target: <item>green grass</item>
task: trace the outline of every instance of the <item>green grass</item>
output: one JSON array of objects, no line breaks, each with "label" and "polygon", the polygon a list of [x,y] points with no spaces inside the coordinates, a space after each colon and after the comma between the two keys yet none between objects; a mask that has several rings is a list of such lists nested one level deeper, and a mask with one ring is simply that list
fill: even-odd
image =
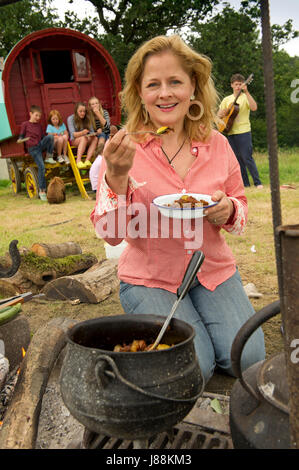
[{"label": "green grass", "polygon": [[[282,150],[278,150],[279,176],[280,184],[290,184],[299,182],[299,148],[292,148],[294,149]],[[265,184],[270,184],[269,161],[268,153],[254,152],[254,158],[257,165],[260,176],[261,181]]]},{"label": "green grass", "polygon": [[11,184],[10,180],[0,180],[0,188],[4,188],[10,186]]}]

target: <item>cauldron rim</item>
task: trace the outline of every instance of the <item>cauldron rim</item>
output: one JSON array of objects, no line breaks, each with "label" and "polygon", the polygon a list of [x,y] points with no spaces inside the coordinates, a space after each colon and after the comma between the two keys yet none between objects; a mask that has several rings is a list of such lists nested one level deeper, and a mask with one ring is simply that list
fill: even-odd
[{"label": "cauldron rim", "polygon": [[[109,352],[109,355],[114,355],[118,357],[121,355],[127,355],[129,352],[116,352],[112,350],[103,349],[90,346],[82,345],[75,341],[71,338],[76,332],[80,328],[86,325],[87,326],[98,323],[100,320],[104,320],[108,321],[112,319],[116,320],[136,320],[141,319],[157,321],[158,320],[162,322],[160,328],[165,321],[166,317],[160,315],[150,314],[120,314],[122,315],[104,316],[87,320],[78,323],[69,329],[66,334],[66,340],[69,344],[84,350],[97,351],[105,353]],[[146,351],[130,352],[129,351],[130,357],[137,355],[138,357],[142,355],[150,353],[151,354],[164,353],[175,350],[176,348],[181,347],[195,338],[195,330],[191,325],[183,320],[176,318],[171,318],[170,327],[177,323],[190,329],[190,335],[186,339],[166,349]]]}]

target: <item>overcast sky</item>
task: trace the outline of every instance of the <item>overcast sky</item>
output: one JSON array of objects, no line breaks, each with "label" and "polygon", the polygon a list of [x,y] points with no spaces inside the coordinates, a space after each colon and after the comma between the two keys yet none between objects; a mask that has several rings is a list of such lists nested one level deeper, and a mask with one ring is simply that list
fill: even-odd
[{"label": "overcast sky", "polygon": [[[270,10],[270,18],[271,24],[282,24],[289,19],[293,19],[293,28],[299,30],[299,0],[269,0]],[[54,0],[53,4],[61,14],[68,9],[73,11],[82,17],[95,14],[95,9],[89,1],[83,0],[73,0],[73,4],[69,5],[68,0]],[[287,52],[291,55],[299,55],[299,38],[289,41],[284,47]],[[225,0],[236,9],[238,10],[240,6],[241,0]]]}]

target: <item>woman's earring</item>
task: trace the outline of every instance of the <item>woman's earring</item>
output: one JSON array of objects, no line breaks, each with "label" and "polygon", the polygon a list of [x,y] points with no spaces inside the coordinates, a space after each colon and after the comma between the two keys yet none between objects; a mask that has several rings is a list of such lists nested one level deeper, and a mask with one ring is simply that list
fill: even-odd
[{"label": "woman's earring", "polygon": [[[188,112],[187,111],[186,115],[190,120],[195,121],[201,119],[204,113],[204,108],[201,102],[197,100],[195,100],[195,96],[193,94],[190,98],[190,104]],[[197,106],[200,108],[200,112],[196,115],[189,114],[192,107]]]}]

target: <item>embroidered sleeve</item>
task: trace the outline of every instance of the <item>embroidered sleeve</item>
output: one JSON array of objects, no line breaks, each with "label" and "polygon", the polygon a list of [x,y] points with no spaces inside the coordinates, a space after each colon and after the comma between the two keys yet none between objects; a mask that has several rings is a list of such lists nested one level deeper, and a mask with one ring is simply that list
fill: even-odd
[{"label": "embroidered sleeve", "polygon": [[234,216],[232,220],[229,220],[229,223],[222,226],[226,231],[235,235],[242,235],[245,229],[246,223],[246,213],[243,205],[241,201],[235,198],[231,197],[228,198],[233,202],[235,208],[235,212]]},{"label": "embroidered sleeve", "polygon": [[95,228],[96,234],[99,238],[106,238],[113,239],[119,243],[125,236],[124,232],[121,237],[117,230],[117,234],[114,228],[119,226],[116,221],[119,212],[126,209],[130,202],[134,191],[147,183],[139,183],[129,176],[127,195],[117,195],[108,185],[105,178],[105,173],[104,173],[98,189],[96,205],[90,216],[92,222]]},{"label": "embroidered sleeve", "polygon": [[95,210],[95,215],[100,217],[110,211],[112,211],[120,208],[120,207],[128,205],[129,202],[134,191],[146,183],[139,183],[129,176],[128,190],[126,196],[117,194],[111,190],[106,181],[105,172],[98,190],[97,200]]}]

